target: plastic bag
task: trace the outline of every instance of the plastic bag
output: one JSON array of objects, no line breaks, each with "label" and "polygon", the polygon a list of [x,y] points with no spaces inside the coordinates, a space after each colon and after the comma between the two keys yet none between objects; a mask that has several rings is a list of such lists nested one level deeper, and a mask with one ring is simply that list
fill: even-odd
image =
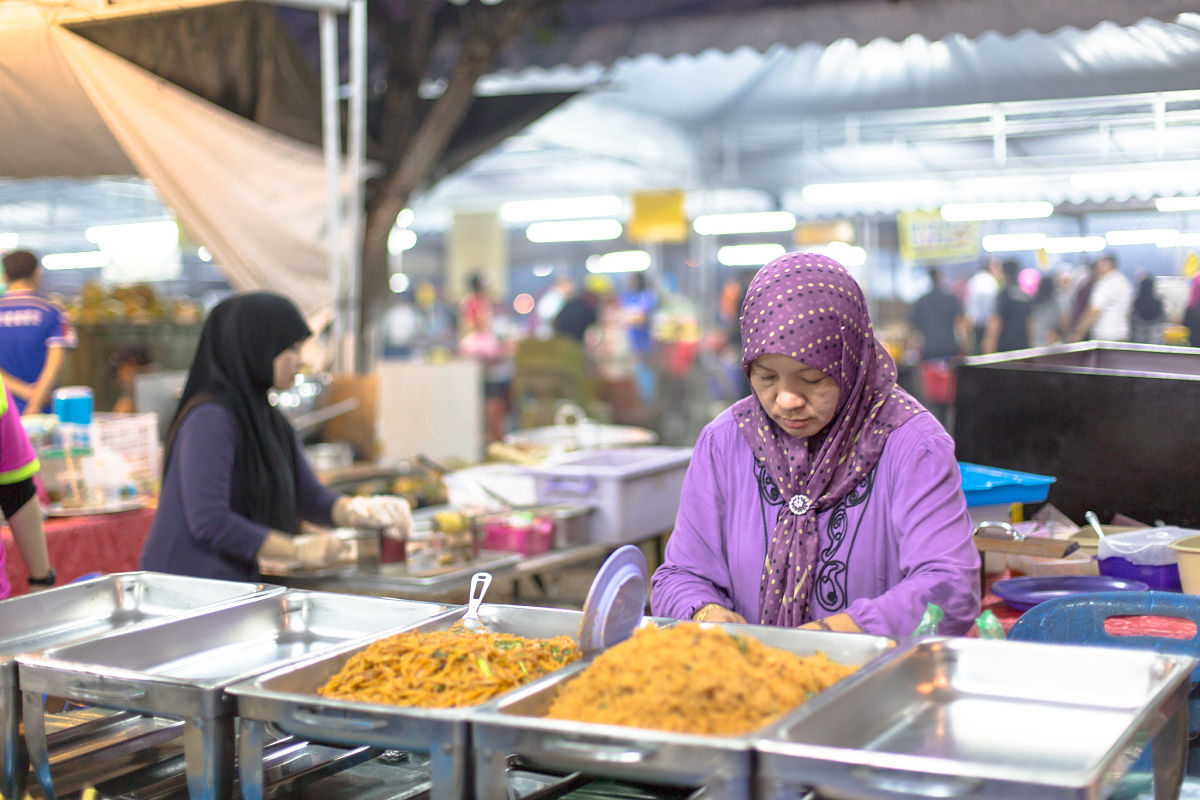
[{"label": "plastic bag", "polygon": [[914,630],[912,635],[916,637],[936,635],[938,631],[938,625],[944,616],[944,612],[940,607],[933,603],[928,603],[925,611],[920,621]]},{"label": "plastic bag", "polygon": [[1006,635],[999,620],[991,610],[985,610],[975,621],[978,637],[979,639],[1005,639]]}]

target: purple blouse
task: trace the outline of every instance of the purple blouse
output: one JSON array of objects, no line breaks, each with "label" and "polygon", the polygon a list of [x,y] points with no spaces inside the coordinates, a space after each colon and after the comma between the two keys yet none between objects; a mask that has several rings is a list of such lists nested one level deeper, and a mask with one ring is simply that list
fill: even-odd
[{"label": "purple blouse", "polygon": [[[971,539],[971,527],[951,438],[931,414],[923,411],[891,432],[875,470],[837,505],[818,514],[817,576],[810,604],[810,618],[820,618],[844,611],[866,633],[894,636],[911,635],[930,601],[945,611],[939,633],[964,635],[980,612],[979,555]],[[651,610],[654,615],[688,619],[704,604],[716,603],[733,610],[752,622],[759,618],[759,591],[769,537],[783,499],[763,468],[755,460],[729,409],[703,428],[684,481],[674,530],[666,546],[664,562],[652,577]]]}]

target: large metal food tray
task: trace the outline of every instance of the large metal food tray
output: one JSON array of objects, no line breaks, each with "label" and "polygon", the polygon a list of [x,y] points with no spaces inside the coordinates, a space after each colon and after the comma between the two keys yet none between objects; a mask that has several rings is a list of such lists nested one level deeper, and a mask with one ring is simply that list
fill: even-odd
[{"label": "large metal food tray", "polygon": [[[642,781],[667,785],[705,788],[711,797],[750,798],[753,776],[753,732],[735,736],[710,736],[550,719],[544,716],[560,688],[579,675],[589,665],[581,662],[484,705],[471,719],[479,790],[476,797],[488,800],[506,798],[504,777],[512,756],[530,767]],[[807,656],[822,651],[835,662],[858,666],[869,664],[895,645],[890,638],[861,634],[842,634],[751,625],[721,625],[731,633],[758,639],[763,644]],[[857,676],[851,676],[825,693],[835,693]]]},{"label": "large metal food tray", "polygon": [[[268,722],[281,731],[312,741],[347,746],[364,744],[431,754],[432,800],[457,800],[471,795],[469,722],[477,708],[432,709],[395,706],[320,697],[315,692],[368,644],[359,643],[258,677],[228,689],[236,696],[242,725],[239,758],[239,780],[243,796],[250,800],[261,797],[261,773],[256,761],[260,759],[263,725]],[[566,634],[577,639],[582,612],[485,603],[480,609],[480,617],[490,631],[542,639]],[[461,608],[411,627],[416,631],[446,630],[463,616]]]},{"label": "large metal food tray", "polygon": [[23,742],[19,733],[21,700],[15,656],[191,611],[198,608],[262,594],[279,593],[283,589],[263,584],[205,579],[150,572],[117,573],[5,600],[0,615],[0,749],[2,753],[3,785],[0,789],[5,797],[23,797],[28,766]]},{"label": "large metal food tray", "polygon": [[918,797],[969,797],[973,800],[1056,800],[1107,797],[1146,743],[1154,738],[1155,797],[1175,797],[1181,780],[1186,740],[1186,690],[1195,659],[1146,652],[1042,644],[954,639],[927,639],[877,665],[848,691],[820,696],[762,733],[755,745],[759,753],[759,798],[793,798],[811,788],[818,796],[850,799]]},{"label": "large metal food tray", "polygon": [[297,591],[287,591],[153,623],[18,658],[19,677],[24,698],[24,720],[29,753],[47,798],[53,798],[46,750],[41,694],[45,693],[107,707],[182,718],[187,722],[184,735],[191,798],[227,797],[232,780],[233,700],[222,691],[227,685],[337,645],[409,626],[445,611],[445,606],[421,602]]}]

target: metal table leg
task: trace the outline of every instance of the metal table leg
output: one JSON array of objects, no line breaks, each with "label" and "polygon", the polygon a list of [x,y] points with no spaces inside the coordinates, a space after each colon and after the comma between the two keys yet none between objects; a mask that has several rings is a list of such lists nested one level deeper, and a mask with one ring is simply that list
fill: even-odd
[{"label": "metal table leg", "polygon": [[184,745],[188,788],[190,800],[224,800],[230,796],[232,789],[234,744],[234,720],[232,714],[208,718],[193,718],[185,720]]},{"label": "metal table leg", "polygon": [[264,800],[264,781],[263,754],[265,731],[265,722],[242,718],[240,722],[238,742],[238,771],[240,790],[244,800]]},{"label": "metal table leg", "polygon": [[25,739],[28,750],[28,756],[40,786],[45,800],[56,800],[51,774],[48,745],[46,735],[44,708],[42,694],[38,692],[23,692],[23,718],[25,729]]},{"label": "metal table leg", "polygon": [[430,757],[431,785],[429,800],[459,800],[470,797],[473,785],[472,774],[474,765],[468,760],[463,764],[455,766],[455,752],[466,753],[469,747],[469,734],[464,727],[461,732],[454,735],[451,741],[443,742],[431,750]]},{"label": "metal table leg", "polygon": [[29,768],[29,761],[24,742],[20,734],[21,702],[21,692],[14,685],[2,689],[5,696],[0,699],[0,748],[2,756],[3,779],[0,790],[6,798],[23,798],[25,793],[26,776]]}]

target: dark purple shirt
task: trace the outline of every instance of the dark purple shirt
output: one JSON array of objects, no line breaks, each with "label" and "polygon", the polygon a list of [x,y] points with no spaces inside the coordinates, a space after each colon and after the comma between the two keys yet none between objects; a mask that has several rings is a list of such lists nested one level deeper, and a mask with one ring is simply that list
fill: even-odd
[{"label": "dark purple shirt", "polygon": [[[204,403],[189,413],[180,427],[166,472],[155,518],[140,558],[141,569],[217,579],[252,580],[259,576],[256,557],[269,531],[267,526],[252,521],[234,510],[243,507],[242,496],[255,488],[238,485],[231,479],[238,432],[234,418],[218,403]],[[321,485],[298,444],[296,488],[300,518],[318,525],[332,526],[331,508],[338,495]]]}]

